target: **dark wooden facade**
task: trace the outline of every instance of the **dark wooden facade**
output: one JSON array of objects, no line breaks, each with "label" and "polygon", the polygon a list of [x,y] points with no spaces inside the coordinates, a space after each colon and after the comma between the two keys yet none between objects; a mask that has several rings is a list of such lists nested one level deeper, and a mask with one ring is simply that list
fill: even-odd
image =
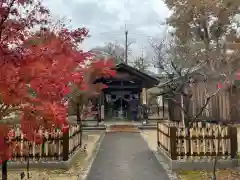
[{"label": "dark wooden facade", "polygon": [[[117,75],[115,77],[107,79],[102,78],[97,80],[97,82],[102,82],[108,86],[108,88],[104,89],[99,100],[99,107],[100,105],[102,119],[130,119],[129,114],[130,116],[129,103],[134,96],[139,102],[139,104],[142,104],[143,89],[151,88],[158,83],[158,79],[140,71],[124,63],[121,63],[116,66]],[[120,118],[119,114],[120,112],[123,113]],[[104,116],[103,113],[103,108],[104,110]]]}]

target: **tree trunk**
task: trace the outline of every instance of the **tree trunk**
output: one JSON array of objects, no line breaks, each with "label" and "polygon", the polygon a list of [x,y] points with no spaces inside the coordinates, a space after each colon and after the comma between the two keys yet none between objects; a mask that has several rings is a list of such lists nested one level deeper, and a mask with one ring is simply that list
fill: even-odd
[{"label": "tree trunk", "polygon": [[2,166],[2,180],[7,180],[7,160],[5,161],[3,161]]},{"label": "tree trunk", "polygon": [[215,144],[213,138],[212,140],[212,144],[214,148],[217,153],[214,159],[214,161],[212,173],[212,180],[216,180],[217,178],[216,173],[217,169],[217,165],[219,157],[220,145],[220,136],[222,132],[221,131],[220,133],[218,128],[218,133],[217,144],[217,148],[216,150]]},{"label": "tree trunk", "polygon": [[79,107],[80,109],[79,104],[76,104],[76,112],[77,120],[77,124],[80,124],[81,119],[80,114],[80,112]]},{"label": "tree trunk", "polygon": [[30,179],[30,175],[29,171],[30,167],[30,161],[29,163],[30,159],[30,153],[31,145],[29,142],[28,151],[27,164],[27,178]]},{"label": "tree trunk", "polygon": [[185,120],[183,119],[185,119],[184,108],[184,99],[182,94],[180,95],[181,109],[181,121],[186,128]]},{"label": "tree trunk", "polygon": [[79,133],[80,137],[80,148],[82,145],[82,121],[80,111],[79,107],[80,109],[80,105],[79,104],[75,105],[77,106],[77,114],[76,112],[77,116],[77,122],[80,126],[80,135]]},{"label": "tree trunk", "polygon": [[80,119],[80,147],[82,147],[82,142],[83,136],[82,133],[83,135],[82,130],[82,119]]}]

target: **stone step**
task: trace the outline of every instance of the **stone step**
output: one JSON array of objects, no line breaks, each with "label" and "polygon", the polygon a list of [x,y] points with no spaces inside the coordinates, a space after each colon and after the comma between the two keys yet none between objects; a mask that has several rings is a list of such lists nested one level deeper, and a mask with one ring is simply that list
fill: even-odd
[{"label": "stone step", "polygon": [[119,125],[112,125],[108,127],[107,132],[139,132],[139,130],[137,126],[136,125],[126,124],[121,124]]},{"label": "stone step", "polygon": [[114,125],[111,125],[108,127],[113,128],[126,128],[124,129],[129,128],[137,128],[137,125],[129,124],[118,124]]},{"label": "stone step", "polygon": [[128,132],[139,133],[140,132],[139,129],[109,129],[105,131],[108,132]]},{"label": "stone step", "polygon": [[157,125],[142,125],[137,127],[140,129],[143,130],[152,130],[157,129]]}]

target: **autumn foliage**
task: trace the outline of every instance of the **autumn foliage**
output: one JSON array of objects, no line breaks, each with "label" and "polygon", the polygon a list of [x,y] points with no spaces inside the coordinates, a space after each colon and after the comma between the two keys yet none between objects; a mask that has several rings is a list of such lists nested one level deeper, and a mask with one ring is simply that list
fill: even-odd
[{"label": "autumn foliage", "polygon": [[[87,90],[91,92],[98,91],[106,87],[101,84],[93,84],[95,78],[103,76],[111,76],[115,73],[112,69],[113,65],[112,61],[100,60],[92,61],[92,54],[79,50],[78,45],[88,36],[88,32],[85,28],[81,28],[74,30],[69,30],[63,27],[56,29],[51,28],[49,21],[49,11],[41,5],[40,1],[34,0],[4,0],[0,2],[0,99],[0,161],[8,160],[11,156],[12,148],[16,148],[14,144],[9,144],[11,138],[14,138],[14,132],[11,131],[11,125],[2,120],[14,113],[20,114],[21,129],[26,139],[40,143],[42,139],[37,132],[41,129],[45,130],[48,129],[58,127],[64,132],[68,132],[67,117],[67,102],[66,97],[71,91],[71,86],[75,85],[81,89]],[[31,29],[37,25],[42,28],[37,31]],[[88,65],[85,64],[87,59]]]}]

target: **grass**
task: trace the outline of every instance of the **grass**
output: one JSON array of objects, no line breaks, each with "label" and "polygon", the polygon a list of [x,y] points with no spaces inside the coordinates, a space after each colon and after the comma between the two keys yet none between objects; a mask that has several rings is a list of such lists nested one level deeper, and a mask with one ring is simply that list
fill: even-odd
[{"label": "grass", "polygon": [[[198,170],[200,171],[181,171],[177,172],[178,175],[180,180],[210,180],[212,175],[212,172],[210,171],[202,171]],[[223,170],[218,170],[217,173],[217,180],[240,180],[240,172],[237,170],[225,169]]]},{"label": "grass", "polygon": [[177,172],[177,173],[181,179],[186,180],[191,180],[189,179],[194,180],[192,179],[197,180],[202,180],[202,176],[203,176],[201,171],[179,171],[181,172]]}]

